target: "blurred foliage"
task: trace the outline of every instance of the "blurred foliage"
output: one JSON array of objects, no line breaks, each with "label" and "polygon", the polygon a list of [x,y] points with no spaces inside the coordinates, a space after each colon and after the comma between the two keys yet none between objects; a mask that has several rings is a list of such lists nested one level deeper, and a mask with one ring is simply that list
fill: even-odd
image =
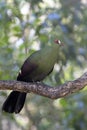
[{"label": "blurred foliage", "polygon": [[[11,80],[16,79],[18,73],[22,64],[27,57],[36,50],[42,48],[51,42],[56,38],[61,40],[65,44],[63,48],[59,52],[59,56],[58,63],[55,65],[54,70],[43,82],[47,83],[47,84],[56,86],[57,85],[63,83],[68,80],[72,80],[78,77],[85,72],[87,63],[87,22],[87,0],[65,0],[67,1],[61,0],[20,0],[0,0],[0,79],[6,80],[10,79]],[[62,99],[52,100],[47,98],[32,94],[28,94],[25,106],[20,114],[16,115],[14,114],[12,115],[4,113],[0,110],[0,130],[45,130],[43,129],[50,130],[78,130],[76,129],[83,130],[87,130],[87,99],[86,97],[87,93],[85,88],[81,93],[76,93],[72,95],[66,97]],[[0,99],[1,107],[9,91],[1,91],[0,95]]]}]

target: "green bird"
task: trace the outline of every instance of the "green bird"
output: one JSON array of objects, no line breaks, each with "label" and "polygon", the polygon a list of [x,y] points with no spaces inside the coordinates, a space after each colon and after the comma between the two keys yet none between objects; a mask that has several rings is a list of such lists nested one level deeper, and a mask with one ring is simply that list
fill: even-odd
[{"label": "green bird", "polygon": [[[35,52],[28,57],[25,61],[21,68],[21,70],[18,75],[17,80],[17,81],[32,82],[36,82],[41,81],[47,76],[51,73],[58,58],[59,50],[59,46],[64,45],[59,41],[61,40],[55,40],[55,41],[52,45],[44,47],[44,48]],[[27,93],[24,92],[12,91],[8,97],[7,98],[2,107],[2,110],[9,113],[19,113],[23,107],[25,102],[26,96]]]}]

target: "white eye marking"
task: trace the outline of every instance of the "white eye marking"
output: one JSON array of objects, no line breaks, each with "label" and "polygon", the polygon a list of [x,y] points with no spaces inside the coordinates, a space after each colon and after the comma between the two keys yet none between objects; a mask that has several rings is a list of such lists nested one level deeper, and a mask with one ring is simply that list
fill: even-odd
[{"label": "white eye marking", "polygon": [[61,44],[61,42],[62,41],[58,40],[58,43]]}]

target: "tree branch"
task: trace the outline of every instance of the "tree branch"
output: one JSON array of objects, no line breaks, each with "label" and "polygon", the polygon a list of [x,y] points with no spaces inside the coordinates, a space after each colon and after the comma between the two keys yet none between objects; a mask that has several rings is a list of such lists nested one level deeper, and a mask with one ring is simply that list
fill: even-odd
[{"label": "tree branch", "polygon": [[0,80],[0,90],[13,90],[22,92],[26,92],[27,93],[32,92],[36,94],[40,95],[53,99],[55,99],[63,97],[72,93],[74,93],[84,88],[87,84],[87,72],[85,73],[79,78],[73,81],[69,81],[59,86],[53,87],[51,87],[42,83],[30,83],[15,81]]}]

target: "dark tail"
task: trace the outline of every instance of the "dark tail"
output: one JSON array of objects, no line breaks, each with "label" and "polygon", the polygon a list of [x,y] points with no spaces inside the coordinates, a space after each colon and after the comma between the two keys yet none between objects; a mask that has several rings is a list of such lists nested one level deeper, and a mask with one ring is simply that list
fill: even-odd
[{"label": "dark tail", "polygon": [[20,112],[24,105],[26,97],[26,93],[21,93],[17,91],[12,91],[8,97],[7,98],[3,105],[2,110],[9,113],[14,113],[12,112],[19,113]]}]

